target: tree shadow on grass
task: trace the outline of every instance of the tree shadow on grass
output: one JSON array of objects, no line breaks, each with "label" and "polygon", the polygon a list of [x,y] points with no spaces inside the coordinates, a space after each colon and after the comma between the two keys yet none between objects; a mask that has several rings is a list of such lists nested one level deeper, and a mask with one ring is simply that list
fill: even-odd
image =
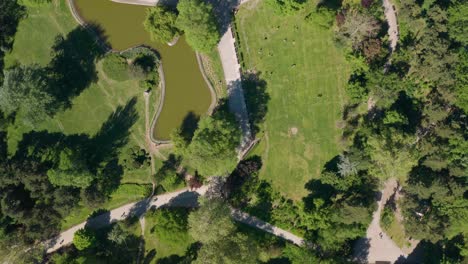
[{"label": "tree shadow on grass", "polygon": [[97,81],[97,74],[95,64],[96,60],[104,54],[104,50],[96,38],[91,35],[89,31],[96,32],[105,43],[105,37],[103,37],[103,30],[98,26],[89,24],[87,28],[78,27],[73,30],[64,37],[60,35],[56,37],[55,42],[52,48],[52,60],[47,67],[49,74],[49,86],[50,92],[54,97],[56,101],[55,110],[71,108],[72,104],[72,99],[77,96],[92,83]]},{"label": "tree shadow on grass", "polygon": [[267,85],[266,81],[260,78],[261,73],[248,73],[243,75],[242,80],[242,85],[244,92],[246,104],[248,110],[249,120],[253,134],[254,135],[260,131],[260,126],[265,119],[266,115],[268,111],[268,102],[270,101],[270,97],[267,91]]},{"label": "tree shadow on grass", "polygon": [[107,120],[102,126],[100,130],[90,141],[88,152],[89,153],[88,160],[92,168],[96,168],[102,162],[118,158],[119,150],[128,143],[131,127],[135,124],[138,118],[138,114],[135,108],[137,101],[136,97],[134,97],[128,101],[125,106],[120,106],[109,116]]}]

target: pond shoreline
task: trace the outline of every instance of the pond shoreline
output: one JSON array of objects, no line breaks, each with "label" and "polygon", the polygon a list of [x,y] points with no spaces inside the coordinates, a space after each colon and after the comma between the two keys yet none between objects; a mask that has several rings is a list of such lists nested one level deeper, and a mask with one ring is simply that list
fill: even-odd
[{"label": "pond shoreline", "polygon": [[[152,118],[149,138],[154,144],[159,145],[166,144],[170,143],[170,140],[157,139],[154,135],[154,131],[163,108],[165,100],[166,88],[165,76],[164,73],[162,60],[160,60],[160,64],[158,68],[158,73],[160,77],[160,82],[159,87],[161,91],[157,104],[157,110]],[[103,42],[99,35],[91,28],[88,25],[82,17],[77,9],[76,4],[74,0],[67,0],[68,5],[73,17],[78,23],[80,25],[93,35],[97,42],[103,49],[106,53],[113,52],[121,53],[135,48],[141,47],[145,47],[150,49],[159,53],[158,50],[148,46],[144,44],[139,44],[121,51],[113,49],[113,48],[107,45],[107,43]],[[204,66],[200,59],[200,55],[196,52],[195,52],[198,69],[200,72],[205,84],[208,88],[210,94],[211,100],[210,105],[208,109],[205,113],[210,116],[218,100],[218,97],[211,83],[208,79],[206,75]]]}]

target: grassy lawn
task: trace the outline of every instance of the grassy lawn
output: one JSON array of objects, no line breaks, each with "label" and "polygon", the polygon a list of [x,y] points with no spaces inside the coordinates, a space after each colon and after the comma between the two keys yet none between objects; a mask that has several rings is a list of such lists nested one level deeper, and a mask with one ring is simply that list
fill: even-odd
[{"label": "grassy lawn", "polygon": [[[62,132],[67,135],[84,133],[92,136],[97,133],[103,124],[118,106],[124,106],[134,96],[137,100],[135,107],[139,117],[131,129],[128,146],[137,146],[144,147],[145,141],[145,113],[143,92],[139,86],[137,80],[130,80],[122,82],[117,82],[108,78],[102,71],[102,63],[98,61],[96,68],[98,75],[98,80],[85,89],[80,95],[73,99],[71,108],[57,114],[53,119],[47,120],[34,129],[38,131],[45,130],[52,132]],[[37,63],[44,66],[51,60],[51,48],[54,44],[54,40],[59,34],[64,36],[78,26],[69,11],[66,1],[60,0],[54,0],[51,4],[41,7],[28,9],[28,16],[22,20],[18,28],[12,52],[5,57],[6,65],[11,66],[19,63],[24,64]],[[8,130],[8,143],[10,155],[15,152],[19,141],[21,141],[23,134],[33,129],[18,122]],[[149,176],[150,172],[149,168],[124,173],[122,183],[146,183],[150,182]],[[157,101],[158,91],[154,91],[150,99],[152,103]],[[149,110],[153,113],[155,109],[153,107]]]},{"label": "grassy lawn", "polygon": [[152,186],[148,184],[144,185],[134,184],[122,184],[112,195],[111,199],[109,201],[98,208],[91,208],[82,206],[78,207],[67,216],[63,220],[61,229],[65,230],[86,220],[90,214],[96,210],[100,209],[111,210],[116,208],[123,204],[144,199],[150,195]]},{"label": "grassy lawn", "polygon": [[53,44],[55,39],[58,34],[65,35],[77,26],[68,9],[66,1],[62,0],[53,0],[52,4],[36,8],[29,8],[27,18],[21,21],[16,34],[12,53],[5,57],[5,66],[7,67],[16,64],[28,64],[37,63],[41,65],[45,65],[50,61],[51,57],[50,48]]},{"label": "grassy lawn", "polygon": [[[143,91],[138,84],[138,80],[132,80],[117,82],[109,78],[103,73],[101,60],[96,63],[97,79],[72,100],[72,107],[57,114],[52,118],[35,127],[35,131],[61,132],[67,135],[76,134],[87,134],[91,137],[95,135],[119,106],[124,107],[129,100],[136,98],[135,109],[138,115],[137,122],[131,127],[127,146],[121,149],[122,154],[127,147],[139,146],[143,148],[145,144],[145,109]],[[5,58],[7,67],[19,64],[31,64],[35,63],[45,66],[51,61],[51,48],[56,37],[60,35],[65,36],[78,26],[69,11],[65,0],[53,0],[51,4],[44,7],[28,8],[28,15],[19,25],[12,51]],[[125,172],[121,180],[122,184],[112,196],[111,200],[101,207],[107,209],[111,209],[126,203],[138,200],[147,196],[151,181],[150,176],[151,172],[149,166],[144,168]],[[33,128],[24,125],[18,116],[16,123],[8,128],[8,144],[10,156],[16,152],[17,144],[22,140],[23,134],[30,132]],[[85,220],[90,213],[97,208],[79,208],[65,219],[62,228],[65,229]],[[158,92],[156,88],[149,99],[154,105],[158,97]],[[150,115],[154,114],[156,106],[151,106]]]},{"label": "grassy lawn", "polygon": [[260,176],[272,181],[273,186],[292,199],[299,199],[307,193],[304,186],[310,179],[318,177],[325,163],[339,153],[340,149],[338,141],[341,130],[337,127],[337,123],[341,118],[342,108],[345,102],[344,88],[349,72],[343,53],[334,46],[333,31],[303,20],[312,6],[292,16],[283,16],[273,15],[273,10],[263,1],[252,1],[242,6],[236,15],[236,22],[245,69],[255,71],[267,84],[267,91],[270,97],[264,129],[263,141],[256,151],[262,150],[263,169]]}]

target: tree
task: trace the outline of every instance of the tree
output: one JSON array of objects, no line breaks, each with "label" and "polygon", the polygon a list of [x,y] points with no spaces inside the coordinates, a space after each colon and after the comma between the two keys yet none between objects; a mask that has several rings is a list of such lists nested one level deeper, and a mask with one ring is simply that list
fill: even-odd
[{"label": "tree", "polygon": [[359,11],[354,9],[350,9],[345,12],[345,19],[343,24],[339,26],[337,34],[339,40],[350,45],[354,50],[358,50],[366,39],[371,39],[377,36],[377,34],[380,29],[380,24],[375,18],[368,14]]},{"label": "tree", "polygon": [[110,78],[117,81],[124,81],[129,79],[129,73],[130,71],[129,66],[126,59],[118,54],[114,53],[110,53],[110,54],[106,56],[103,60],[103,70],[106,75]]},{"label": "tree", "polygon": [[25,8],[18,4],[16,0],[2,0],[0,3],[0,83],[2,80],[3,75],[4,59],[4,54],[11,49],[13,41],[13,37],[15,34],[20,20],[26,15]]},{"label": "tree", "polygon": [[60,152],[59,161],[58,166],[49,170],[47,173],[47,175],[51,183],[56,186],[72,186],[82,188],[88,187],[95,178],[93,174],[89,170],[84,160],[79,157],[77,153],[70,149],[66,148]]},{"label": "tree", "polygon": [[184,31],[188,43],[194,50],[207,53],[214,49],[221,38],[211,4],[205,2],[201,0],[180,0],[177,6],[179,13],[176,22],[177,27]]},{"label": "tree", "polygon": [[188,228],[188,210],[181,208],[172,208],[170,209],[164,208],[153,211],[150,216],[153,217],[155,225],[152,227],[151,232],[156,234],[158,238],[165,242],[169,245],[177,245],[183,243],[189,239]]},{"label": "tree", "polygon": [[291,264],[309,264],[320,263],[320,261],[313,253],[306,249],[292,245],[288,243],[283,251],[283,256],[287,257],[289,260]]},{"label": "tree", "polygon": [[15,67],[6,71],[3,84],[0,88],[0,108],[6,115],[20,111],[23,115],[23,122],[29,125],[34,125],[42,121],[51,115],[51,108],[54,101],[52,96],[47,91],[47,80],[45,77],[45,72],[37,65],[33,65],[31,66],[23,66]]},{"label": "tree", "polygon": [[158,6],[147,9],[146,14],[146,18],[144,22],[144,27],[150,34],[152,40],[157,41],[163,43],[169,43],[180,33],[178,28],[175,26],[177,17],[177,14],[165,6],[159,4]]},{"label": "tree", "polygon": [[209,243],[224,239],[231,235],[234,232],[235,228],[233,221],[231,218],[229,207],[222,201],[217,199],[210,200],[203,198],[199,198],[200,208],[190,214],[188,219],[189,233],[195,239],[203,243]]},{"label": "tree", "polygon": [[468,2],[463,0],[459,0],[457,1],[453,1],[451,5],[448,10],[448,23],[449,33],[452,38],[464,45],[468,45]]},{"label": "tree", "polygon": [[127,237],[127,235],[124,231],[119,224],[117,224],[113,226],[111,230],[108,234],[107,236],[108,240],[117,244],[117,245],[121,245],[125,243],[126,243]]},{"label": "tree", "polygon": [[217,113],[210,117],[205,117],[201,119],[195,132],[193,138],[186,151],[185,158],[192,166],[196,168],[201,175],[208,176],[227,176],[235,167],[237,162],[236,149],[240,145],[241,134],[239,126],[232,115],[227,113]]},{"label": "tree", "polygon": [[255,245],[244,235],[236,233],[236,228],[230,214],[230,209],[221,199],[215,199],[199,198],[200,205],[199,209],[191,213],[188,219],[189,233],[193,238],[202,243],[202,246],[198,253],[195,263],[225,263],[229,264],[240,263],[257,263],[256,260],[258,253]]},{"label": "tree", "polygon": [[350,175],[354,175],[357,174],[357,162],[355,162],[351,161],[349,157],[345,155],[340,155],[340,160],[337,166],[338,166],[338,172],[339,172],[341,176],[345,177]]},{"label": "tree", "polygon": [[87,228],[83,228],[85,229],[81,229],[76,232],[75,233],[73,239],[73,243],[76,248],[81,251],[96,246],[96,244],[97,240],[95,235],[94,232]]},{"label": "tree", "polygon": [[193,262],[197,264],[222,263],[231,264],[243,263],[250,264],[258,263],[257,260],[258,253],[255,245],[245,235],[237,233],[238,234],[232,234],[228,237],[218,238],[218,240],[209,243],[203,244],[198,253],[197,259]]}]

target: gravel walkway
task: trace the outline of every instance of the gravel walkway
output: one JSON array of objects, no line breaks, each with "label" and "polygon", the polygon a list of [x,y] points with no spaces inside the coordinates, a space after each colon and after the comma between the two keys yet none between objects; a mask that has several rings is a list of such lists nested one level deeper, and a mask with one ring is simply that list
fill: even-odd
[{"label": "gravel walkway", "polygon": [[110,211],[109,213],[105,213],[90,219],[63,232],[56,238],[46,241],[45,244],[46,252],[51,253],[61,248],[61,247],[72,243],[75,232],[87,226],[93,228],[100,228],[106,226],[115,222],[123,220],[130,216],[140,217],[149,209],[153,207],[158,208],[165,205],[167,206],[184,207],[193,207],[197,205],[197,199],[199,195],[204,195],[207,190],[207,186],[204,186],[193,192],[185,189],[152,197],[138,202],[130,203]]},{"label": "gravel walkway", "polygon": [[[144,227],[144,221],[142,217],[147,210],[151,208],[158,208],[163,206],[178,207],[196,207],[198,204],[198,197],[204,195],[208,189],[206,185],[194,191],[187,189],[160,195],[137,202],[127,204],[103,214],[99,215],[73,227],[63,232],[55,238],[44,242],[47,253],[51,253],[56,251],[62,247],[71,244],[75,233],[86,226],[97,229],[109,225],[118,221],[124,220],[130,216],[135,216],[140,218],[142,226]],[[232,215],[233,219],[277,236],[290,241],[297,245],[303,245],[304,240],[289,232],[270,224],[255,217],[251,216],[236,209],[232,209]]]},{"label": "gravel walkway", "polygon": [[378,209],[374,212],[372,221],[367,230],[366,237],[357,242],[355,248],[355,258],[361,263],[374,263],[378,261],[389,261],[393,263],[401,257],[407,257],[407,254],[404,253],[383,230],[380,226],[380,221],[381,213],[386,202],[395,191],[397,187],[397,182],[395,179],[391,179],[384,183],[386,184],[381,193],[381,197],[378,203]]},{"label": "gravel walkway", "polygon": [[383,4],[385,17],[389,26],[388,31],[389,38],[390,42],[390,46],[392,53],[395,49],[398,41],[399,36],[398,29],[398,25],[397,21],[396,12],[393,5],[391,4],[389,0],[383,0]]},{"label": "gravel walkway", "polygon": [[247,109],[243,92],[241,78],[241,69],[235,48],[235,40],[232,33],[231,27],[229,27],[225,34],[222,37],[218,45],[218,51],[220,55],[226,83],[228,88],[229,104],[230,111],[236,115],[236,117],[240,123],[243,134],[243,138],[241,146],[241,149],[245,148],[251,140],[251,135]]}]

